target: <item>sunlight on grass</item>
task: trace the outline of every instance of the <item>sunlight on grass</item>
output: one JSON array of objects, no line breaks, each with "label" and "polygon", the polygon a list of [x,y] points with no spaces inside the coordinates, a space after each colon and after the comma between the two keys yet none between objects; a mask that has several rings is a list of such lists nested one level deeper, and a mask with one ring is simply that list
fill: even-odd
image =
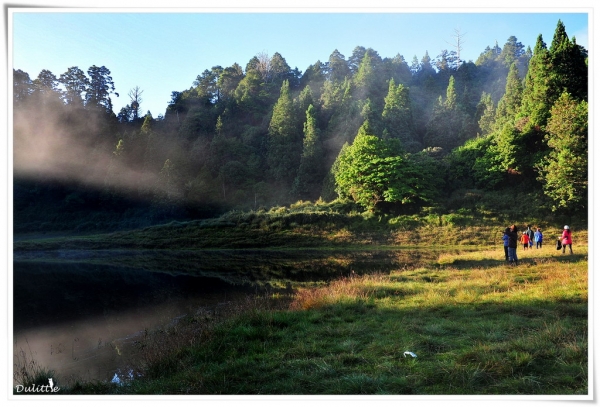
[{"label": "sunlight on grass", "polygon": [[[288,302],[282,301],[277,308],[262,307],[255,301],[250,308],[240,307],[227,319],[211,328],[198,331],[197,321],[177,331],[187,341],[194,337],[194,343],[164,347],[161,341],[146,340],[145,354],[161,356],[156,360],[146,359],[144,380],[134,381],[128,391],[139,394],[155,393],[176,394],[181,393],[181,383],[186,383],[186,392],[201,394],[561,394],[587,394],[588,338],[587,310],[588,286],[587,253],[579,246],[576,256],[562,255],[548,249],[524,254],[520,266],[509,266],[503,260],[503,252],[494,248],[438,255],[438,260],[412,268],[402,267],[389,273],[352,275],[315,287],[298,287]],[[152,346],[180,349],[167,354],[153,351]],[[404,351],[414,352],[418,357],[405,356]]]}]

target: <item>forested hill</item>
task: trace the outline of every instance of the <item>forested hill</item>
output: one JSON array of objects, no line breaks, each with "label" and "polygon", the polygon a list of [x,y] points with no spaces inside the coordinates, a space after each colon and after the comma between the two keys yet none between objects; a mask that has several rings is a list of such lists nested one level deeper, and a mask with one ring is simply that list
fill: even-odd
[{"label": "forested hill", "polygon": [[164,116],[143,115],[143,90],[139,87],[127,91],[131,102],[115,115],[110,97],[117,90],[108,67],[91,66],[86,73],[74,66],[58,76],[44,69],[33,81],[28,73],[14,69],[14,231],[110,229],[143,226],[168,220],[211,216],[232,209],[248,210],[306,200],[349,200],[364,210],[394,213],[418,213],[426,207],[444,214],[461,209],[519,211],[523,215],[542,217],[561,211],[584,216],[587,209],[587,100],[588,78],[587,51],[568,36],[559,20],[550,46],[539,36],[532,51],[511,35],[505,44],[486,47],[475,62],[461,61],[453,50],[406,61],[402,55],[382,57],[375,50],[358,46],[348,58],[334,49],[328,61],[317,61],[302,72],[290,68],[282,54],[258,54],[245,65],[215,66],[199,74],[188,90],[173,91]]}]

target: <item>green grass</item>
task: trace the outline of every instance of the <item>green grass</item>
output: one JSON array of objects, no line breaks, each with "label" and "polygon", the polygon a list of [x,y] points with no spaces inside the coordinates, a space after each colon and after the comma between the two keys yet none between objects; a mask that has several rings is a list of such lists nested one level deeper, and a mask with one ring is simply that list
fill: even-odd
[{"label": "green grass", "polygon": [[[367,245],[412,246],[416,245],[435,246],[495,246],[501,243],[502,232],[509,224],[498,219],[480,214],[463,214],[433,215],[426,212],[414,215],[378,215],[370,213],[360,213],[340,203],[314,203],[301,202],[287,207],[276,207],[271,209],[245,212],[232,211],[217,218],[170,223],[127,231],[73,236],[60,236],[46,237],[21,235],[14,243],[14,251],[55,250],[99,250],[118,249],[157,250],[283,248],[338,248],[361,247]],[[539,221],[532,224],[543,229],[547,243],[552,244],[555,236],[560,234],[560,224]],[[577,240],[587,242],[587,228],[571,225]],[[522,228],[531,221],[515,221],[510,221]]]},{"label": "green grass", "polygon": [[[588,280],[587,245],[578,245],[573,256],[560,254],[551,247],[538,251],[520,252],[521,264],[514,268],[503,263],[502,247],[442,255],[430,265],[383,274],[348,277],[321,287],[300,289],[289,298],[263,298],[240,304],[223,319],[194,317],[182,321],[178,326],[147,335],[140,343],[141,360],[134,368],[141,375],[123,386],[97,383],[79,383],[64,391],[73,394],[287,394],[448,395],[586,395],[588,391]],[[404,351],[413,351],[418,357],[404,357]]]}]

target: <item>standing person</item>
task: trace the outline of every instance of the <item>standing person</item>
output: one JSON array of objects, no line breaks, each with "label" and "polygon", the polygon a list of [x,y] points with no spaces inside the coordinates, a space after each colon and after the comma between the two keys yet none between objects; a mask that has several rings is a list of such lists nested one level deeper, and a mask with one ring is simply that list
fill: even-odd
[{"label": "standing person", "polygon": [[565,224],[564,229],[561,237],[562,241],[562,252],[565,253],[565,249],[567,245],[569,246],[570,254],[573,254],[572,247],[572,233],[569,226]]},{"label": "standing person", "polygon": [[536,243],[536,249],[540,249],[542,248],[543,236],[542,232],[540,228],[537,228],[536,232],[534,234],[534,239]]},{"label": "standing person", "polygon": [[517,228],[515,225],[511,225],[509,229],[508,238],[509,236],[508,243],[508,247],[509,261],[511,264],[518,265],[517,248],[518,241]]},{"label": "standing person", "polygon": [[533,247],[534,237],[534,233],[530,225],[527,225],[527,228],[525,233],[528,235],[529,239],[529,247],[531,248]]},{"label": "standing person", "polygon": [[523,232],[523,233],[520,240],[523,245],[524,250],[527,250],[529,246],[529,234],[528,236],[527,232]]},{"label": "standing person", "polygon": [[510,231],[510,228],[506,228],[503,233],[502,240],[503,240],[503,244],[505,257],[505,261],[509,262],[508,245],[509,241],[509,237],[508,235]]}]

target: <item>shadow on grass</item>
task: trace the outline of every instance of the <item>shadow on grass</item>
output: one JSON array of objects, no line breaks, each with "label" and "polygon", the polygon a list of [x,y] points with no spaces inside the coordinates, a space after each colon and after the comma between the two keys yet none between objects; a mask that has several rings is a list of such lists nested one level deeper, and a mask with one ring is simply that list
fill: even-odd
[{"label": "shadow on grass", "polygon": [[521,256],[518,261],[518,265],[512,264],[504,260],[486,259],[456,259],[451,262],[436,265],[440,268],[448,268],[448,267],[460,269],[472,269],[493,268],[503,266],[512,267],[535,266],[539,264],[555,262],[560,263],[577,263],[583,261],[587,261],[589,255],[585,254],[559,254],[548,257],[525,257]]},{"label": "shadow on grass", "polygon": [[[211,338],[195,347],[186,349],[156,363],[145,377],[125,388],[105,388],[107,394],[112,392],[134,394],[289,394],[416,394],[587,394],[587,307],[581,303],[559,303],[551,301],[513,301],[491,303],[433,306],[416,306],[402,311],[379,308],[370,301],[354,300],[301,311],[256,312],[244,315],[214,332]],[[97,390],[85,386],[73,389],[72,394],[84,394]],[[416,358],[403,356],[406,350],[416,353]]]}]

